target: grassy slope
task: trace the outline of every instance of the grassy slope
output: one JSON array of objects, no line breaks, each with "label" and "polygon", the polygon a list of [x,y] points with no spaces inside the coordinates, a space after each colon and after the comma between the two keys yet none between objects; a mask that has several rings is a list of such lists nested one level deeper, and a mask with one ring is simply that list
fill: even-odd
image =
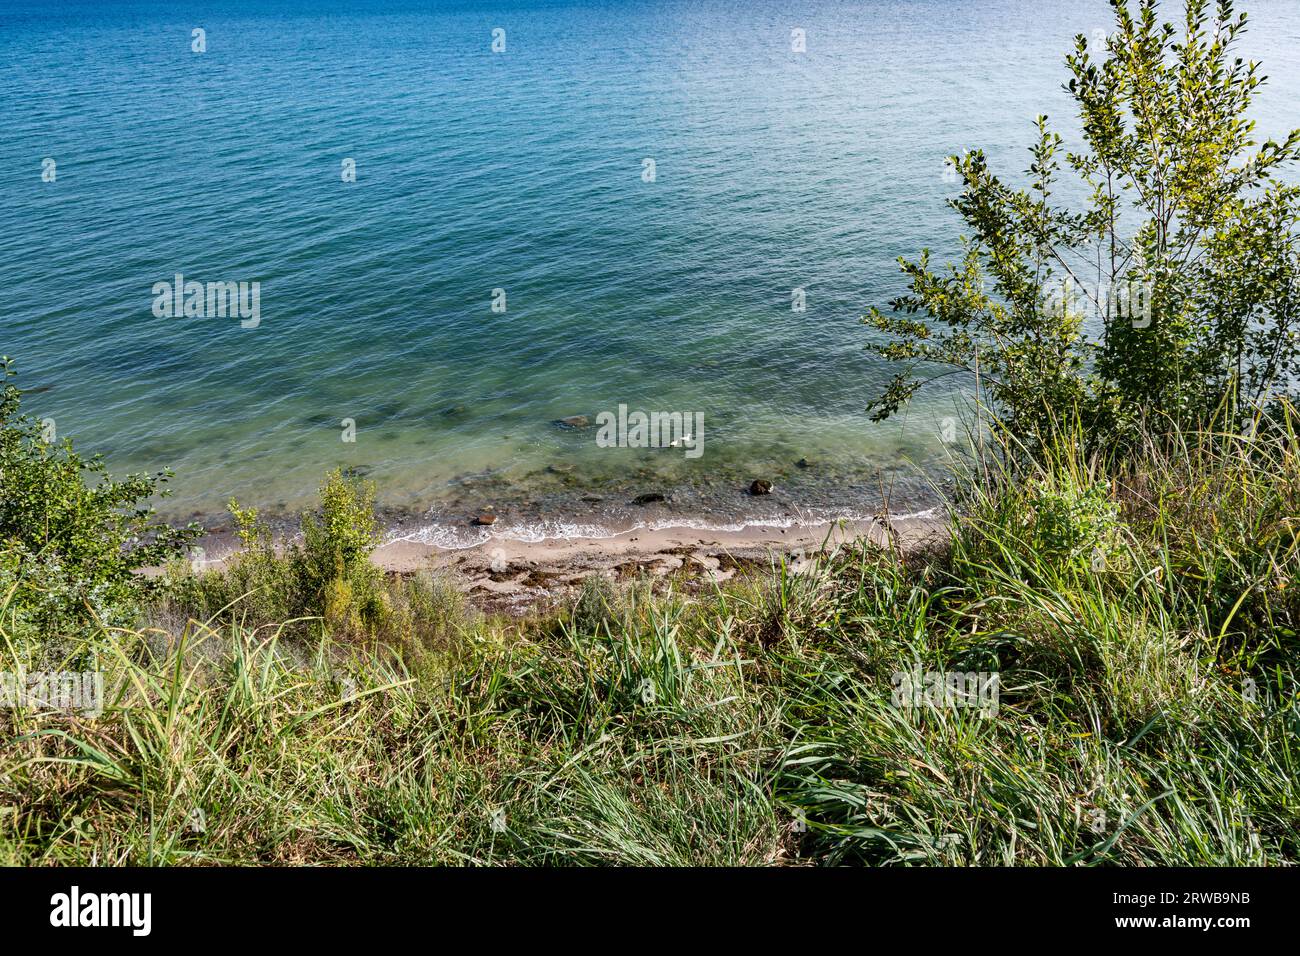
[{"label": "grassy slope", "polygon": [[[101,719],[0,711],[0,863],[716,864],[835,863],[1061,864],[1066,863],[1254,864],[1297,860],[1300,805],[1295,682],[1297,530],[1300,477],[1293,441],[1253,441],[1208,454],[1157,455],[1101,481],[1070,452],[1034,477],[978,483],[963,502],[948,553],[908,559],[869,549],[827,555],[807,574],[774,573],[698,599],[641,586],[615,593],[593,583],[568,614],[519,624],[481,618],[435,581],[388,582],[385,603],[402,623],[376,641],[323,635],[317,623],[277,627],[227,613],[206,625],[167,612],[167,629],[103,634],[96,641],[112,699]],[[898,671],[999,671],[1003,693],[996,717],[965,709],[893,706],[892,677]],[[254,577],[206,584],[200,595],[241,590]]]}]

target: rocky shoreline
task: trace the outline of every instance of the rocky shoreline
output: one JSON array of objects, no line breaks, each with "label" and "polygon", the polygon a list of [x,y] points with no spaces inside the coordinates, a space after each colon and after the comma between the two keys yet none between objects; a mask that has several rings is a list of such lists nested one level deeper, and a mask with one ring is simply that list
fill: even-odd
[{"label": "rocky shoreline", "polygon": [[[599,575],[617,583],[643,577],[673,581],[688,589],[713,586],[749,572],[769,569],[784,558],[795,573],[801,573],[818,553],[860,539],[909,553],[941,543],[947,536],[947,521],[938,507],[917,513],[799,523],[716,528],[667,524],[590,536],[576,535],[522,539],[492,525],[481,526],[483,540],[463,546],[448,547],[419,540],[400,526],[391,528],[372,560],[387,572],[402,575],[428,571],[446,576],[480,609],[517,615],[554,605],[576,591],[588,576]],[[202,543],[205,568],[219,568],[239,551],[238,539],[230,528],[211,531]]]}]

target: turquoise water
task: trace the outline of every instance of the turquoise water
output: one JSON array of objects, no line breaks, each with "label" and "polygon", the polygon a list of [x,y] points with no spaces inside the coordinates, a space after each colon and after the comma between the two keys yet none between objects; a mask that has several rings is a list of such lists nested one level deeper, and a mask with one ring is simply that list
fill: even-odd
[{"label": "turquoise water", "polygon": [[[302,506],[327,468],[349,466],[377,481],[382,502],[409,525],[454,528],[489,505],[516,534],[576,532],[638,520],[728,522],[871,512],[886,494],[903,507],[927,497],[923,474],[943,453],[940,421],[954,410],[956,380],[928,391],[902,421],[870,424],[863,408],[891,371],[864,351],[863,311],[903,291],[894,260],[925,247],[951,253],[957,231],[942,159],[966,147],[985,147],[997,169],[1021,171],[1035,113],[1049,112],[1069,129],[1062,60],[1073,36],[1109,25],[1105,2],[882,0],[875,2],[488,3],[316,2],[114,3],[0,3],[0,276],[0,351],[17,358],[31,410],[120,470],[176,469],[174,512],[217,513],[231,495],[272,510]],[[1271,0],[1249,4],[1255,23],[1244,48],[1272,75],[1257,116],[1270,135],[1300,124],[1300,4]],[[594,429],[557,427],[555,419],[615,410],[703,413],[703,451],[597,447]],[[260,282],[260,324],[244,329],[237,317],[156,317],[152,287],[179,273],[192,280]],[[755,476],[775,480],[777,495],[753,499],[743,491]],[[671,500],[639,508],[630,498],[659,491]],[[806,53],[791,52],[793,29],[806,31]],[[206,30],[206,52],[191,51],[193,29]],[[805,289],[807,311],[792,311],[793,289]],[[56,161],[54,182],[41,181],[44,159]],[[491,51],[495,28],[505,30],[505,51]],[[495,289],[505,289],[505,312],[492,311]],[[341,176],[344,159],[355,160],[355,183]]]}]

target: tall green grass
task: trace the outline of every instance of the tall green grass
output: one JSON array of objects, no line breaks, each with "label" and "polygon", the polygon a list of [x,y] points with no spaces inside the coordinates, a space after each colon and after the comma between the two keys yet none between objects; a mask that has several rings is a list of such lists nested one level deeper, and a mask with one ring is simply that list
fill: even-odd
[{"label": "tall green grass", "polygon": [[[1136,461],[1087,460],[1067,437],[1038,466],[987,455],[953,502],[949,547],[911,556],[862,544],[825,551],[798,574],[789,565],[703,593],[642,581],[620,589],[591,581],[567,611],[518,622],[479,615],[436,578],[378,579],[375,624],[323,612],[281,622],[238,611],[278,579],[274,553],[175,593],[150,628],[108,629],[70,651],[96,661],[105,674],[109,701],[101,717],[0,710],[0,861],[25,864],[401,864],[872,865],[1281,864],[1300,858],[1300,758],[1294,661],[1300,468],[1287,420],[1251,435],[1183,434],[1152,442]],[[972,709],[895,705],[897,673],[998,672],[1002,691],[996,715]],[[34,664],[4,630],[5,670]],[[0,622],[13,619],[0,593]]]}]

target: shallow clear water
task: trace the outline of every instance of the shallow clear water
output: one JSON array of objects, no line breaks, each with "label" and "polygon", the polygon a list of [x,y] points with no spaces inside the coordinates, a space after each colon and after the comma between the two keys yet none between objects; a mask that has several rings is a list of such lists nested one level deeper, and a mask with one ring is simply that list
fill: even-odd
[{"label": "shallow clear water", "polygon": [[[217,512],[230,496],[271,509],[301,506],[329,467],[350,466],[376,480],[384,504],[454,526],[491,505],[520,533],[589,530],[644,518],[722,522],[872,511],[886,492],[902,505],[925,498],[924,471],[942,455],[938,420],[953,413],[955,380],[927,391],[902,421],[872,425],[863,408],[891,371],[864,351],[863,311],[903,291],[894,260],[924,247],[950,254],[958,231],[942,160],[966,147],[985,147],[998,170],[1021,171],[1037,112],[1069,121],[1062,60],[1073,36],[1109,25],[1104,1],[942,0],[815,2],[402,3],[395,0],[127,3],[0,4],[0,278],[0,351],[17,358],[31,411],[123,471],[174,467],[174,511]],[[1273,76],[1257,113],[1265,133],[1300,125],[1300,4],[1255,0],[1246,48]],[[703,453],[597,447],[594,429],[561,429],[553,420],[618,407],[704,414]],[[246,330],[235,318],[156,318],[152,286],[178,273],[202,281],[259,281],[261,324]],[[778,495],[753,500],[743,492],[754,476],[775,479]],[[642,492],[669,492],[672,501],[641,510],[627,502]],[[807,52],[791,52],[791,29],[806,30]],[[207,52],[191,52],[193,28],[206,30]],[[794,288],[806,289],[806,312],[791,311]],[[505,29],[506,51],[491,52],[493,29]],[[506,312],[492,312],[493,289],[505,289]],[[42,182],[43,159],[57,161],[55,182]],[[343,182],[341,162],[356,160],[356,182]],[[355,421],[355,442],[343,442],[343,419]]]}]

